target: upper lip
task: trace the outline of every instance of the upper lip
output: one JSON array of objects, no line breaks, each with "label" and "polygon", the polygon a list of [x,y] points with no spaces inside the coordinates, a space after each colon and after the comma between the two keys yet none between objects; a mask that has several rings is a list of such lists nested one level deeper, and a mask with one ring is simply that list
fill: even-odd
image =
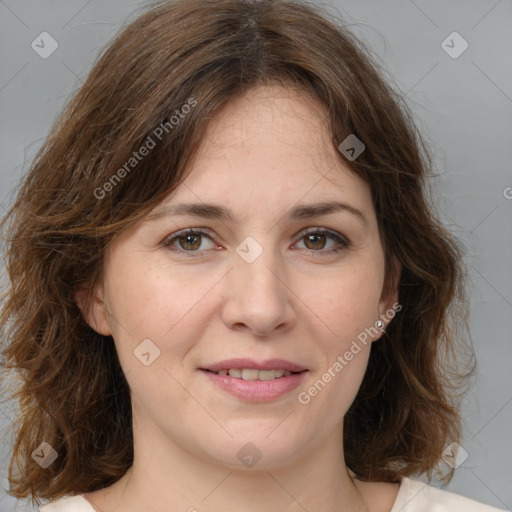
[{"label": "upper lip", "polygon": [[221,370],[236,369],[247,369],[270,370],[280,370],[278,369],[287,370],[293,372],[300,372],[306,370],[307,368],[287,360],[281,359],[270,359],[262,361],[257,361],[245,358],[237,358],[222,361],[202,367],[201,369],[217,372]]}]

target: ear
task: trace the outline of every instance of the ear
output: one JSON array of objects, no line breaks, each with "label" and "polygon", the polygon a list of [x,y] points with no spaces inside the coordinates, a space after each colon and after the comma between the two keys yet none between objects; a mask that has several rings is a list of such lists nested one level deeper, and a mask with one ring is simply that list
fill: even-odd
[{"label": "ear", "polygon": [[395,257],[392,263],[392,268],[391,273],[392,277],[390,285],[388,289],[383,291],[383,293],[379,302],[379,313],[380,319],[384,324],[383,329],[385,330],[394,317],[396,313],[402,309],[402,305],[400,305],[398,301],[399,291],[399,286],[401,275],[401,265]]},{"label": "ear", "polygon": [[78,285],[75,291],[75,300],[85,320],[90,327],[100,334],[107,336],[112,335],[112,331],[110,325],[108,311],[104,301],[104,293],[103,288],[100,284],[92,288],[87,283]]}]

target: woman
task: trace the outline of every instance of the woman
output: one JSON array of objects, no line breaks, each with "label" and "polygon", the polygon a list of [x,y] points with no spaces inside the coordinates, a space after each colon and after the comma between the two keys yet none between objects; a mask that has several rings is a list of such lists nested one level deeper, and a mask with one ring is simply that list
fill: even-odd
[{"label": "woman", "polygon": [[63,114],[33,164],[7,220],[7,267],[12,284],[2,312],[3,331],[10,340],[4,351],[5,366],[19,371],[21,415],[10,471],[11,495],[53,501],[41,511],[130,511],[307,510],[394,512],[460,510],[485,512],[497,509],[423,484],[409,477],[445,470],[447,480],[454,471],[439,465],[443,450],[460,439],[457,390],[464,376],[449,384],[449,356],[458,346],[456,323],[465,303],[458,246],[435,218],[425,198],[424,181],[430,165],[407,111],[378,73],[370,57],[345,29],[334,25],[315,10],[298,2],[180,0],[158,4],[128,26],[107,49]]}]

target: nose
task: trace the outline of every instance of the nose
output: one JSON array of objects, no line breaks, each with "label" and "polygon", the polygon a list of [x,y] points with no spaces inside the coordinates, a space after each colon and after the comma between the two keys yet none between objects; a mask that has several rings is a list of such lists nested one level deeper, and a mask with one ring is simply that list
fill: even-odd
[{"label": "nose", "polygon": [[293,294],[288,283],[289,277],[284,266],[277,255],[273,254],[271,250],[263,250],[262,254],[250,264],[238,255],[234,255],[234,267],[226,277],[225,284],[226,290],[222,313],[223,321],[228,328],[241,332],[246,331],[256,336],[270,336],[277,333],[283,333],[292,328],[298,319],[293,306]]}]

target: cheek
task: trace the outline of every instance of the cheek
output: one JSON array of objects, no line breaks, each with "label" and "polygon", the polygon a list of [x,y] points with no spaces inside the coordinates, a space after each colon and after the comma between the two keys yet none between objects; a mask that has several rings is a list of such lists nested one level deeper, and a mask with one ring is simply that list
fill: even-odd
[{"label": "cheek", "polygon": [[[210,279],[204,273],[196,273],[195,279],[193,273],[184,271],[168,264],[165,260],[153,262],[146,259],[125,262],[124,271],[119,272],[111,282],[111,292],[110,296],[114,298],[113,303],[115,312],[127,323],[128,330],[147,336],[151,335],[157,338],[161,338],[184,318],[207,293],[211,286]],[[201,278],[196,278],[200,274]]]},{"label": "cheek", "polygon": [[381,292],[383,276],[378,264],[373,264],[352,266],[345,268],[339,272],[324,279],[318,293],[311,297],[312,310],[321,318],[333,337],[333,346],[338,349],[342,348],[360,333],[374,324],[379,318],[379,303]]},{"label": "cheek", "polygon": [[310,299],[314,313],[318,312],[325,328],[320,328],[326,335],[312,337],[316,340],[317,348],[321,355],[319,363],[306,386],[301,391],[298,401],[308,409],[310,418],[317,418],[319,431],[334,428],[341,420],[353,402],[365,374],[372,343],[370,330],[378,319],[378,305],[381,289],[380,285],[382,277],[374,265],[339,273],[324,282],[323,291]]},{"label": "cheek", "polygon": [[141,408],[172,403],[186,411],[189,406],[186,394],[178,383],[181,363],[198,338],[201,330],[211,319],[204,313],[209,297],[208,293],[218,279],[197,272],[194,279],[193,273],[180,271],[165,260],[152,261],[148,258],[137,259],[125,257],[115,273],[111,273],[108,282],[113,335],[120,362],[130,387],[133,401]]},{"label": "cheek", "polygon": [[[192,341],[210,320],[210,314],[208,306],[215,283],[219,281],[219,276],[208,273],[195,271],[169,264],[168,260],[163,257],[155,258],[150,255],[146,258],[125,257],[115,273],[111,273],[108,283],[109,308],[113,317],[112,328],[119,356],[126,371],[140,364],[134,357],[134,352],[145,339],[151,340],[160,352],[158,363],[180,360],[191,347]],[[185,327],[189,335],[182,335]]]}]

